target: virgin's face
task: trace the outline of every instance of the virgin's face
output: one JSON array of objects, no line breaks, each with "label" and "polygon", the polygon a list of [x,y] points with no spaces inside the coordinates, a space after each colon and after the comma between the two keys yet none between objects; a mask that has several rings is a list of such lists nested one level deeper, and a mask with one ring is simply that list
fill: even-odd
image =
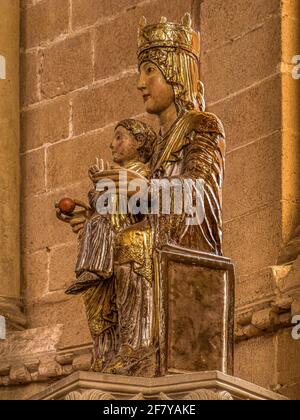
[{"label": "virgin's face", "polygon": [[156,65],[151,62],[146,62],[141,65],[138,83],[138,88],[142,93],[145,105],[146,111],[151,114],[159,115],[173,104],[175,100],[175,97],[173,89],[171,85],[167,83],[163,75]]},{"label": "virgin's face", "polygon": [[124,127],[120,126],[115,129],[114,138],[110,146],[112,152],[113,160],[116,163],[122,166],[126,163],[134,160],[139,161],[139,153],[138,148],[139,144],[138,142],[131,133],[127,131]]}]

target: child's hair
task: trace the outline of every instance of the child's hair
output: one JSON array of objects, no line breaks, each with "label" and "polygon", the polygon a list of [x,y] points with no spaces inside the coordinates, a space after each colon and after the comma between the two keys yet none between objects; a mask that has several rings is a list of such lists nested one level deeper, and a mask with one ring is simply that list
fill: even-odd
[{"label": "child's hair", "polygon": [[115,129],[115,131],[118,127],[122,127],[129,131],[135,138],[138,141],[139,145],[138,149],[142,162],[145,163],[149,161],[153,153],[154,144],[157,138],[157,136],[153,129],[148,125],[140,121],[132,119],[126,119],[119,122]]}]

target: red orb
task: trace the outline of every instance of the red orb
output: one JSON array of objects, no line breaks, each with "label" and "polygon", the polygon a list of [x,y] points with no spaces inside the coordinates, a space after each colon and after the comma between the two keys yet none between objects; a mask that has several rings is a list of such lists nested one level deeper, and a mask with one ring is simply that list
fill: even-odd
[{"label": "red orb", "polygon": [[76,206],[75,201],[69,198],[64,198],[59,202],[58,206],[60,210],[62,213],[67,215],[72,213],[74,210]]}]

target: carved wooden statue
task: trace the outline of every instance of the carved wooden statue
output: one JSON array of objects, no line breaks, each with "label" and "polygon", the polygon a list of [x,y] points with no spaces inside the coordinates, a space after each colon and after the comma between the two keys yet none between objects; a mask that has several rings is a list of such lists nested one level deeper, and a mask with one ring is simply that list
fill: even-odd
[{"label": "carved wooden statue", "polygon": [[[206,326],[198,331],[195,350],[201,349],[201,353],[195,356],[195,369],[204,370],[226,366],[225,359],[231,359],[224,372],[232,362],[231,351],[232,317],[233,299],[230,291],[233,287],[232,278],[228,283],[226,275],[219,276],[220,271],[228,269],[228,260],[222,258],[222,231],[221,196],[224,171],[225,137],[222,123],[215,115],[205,112],[204,89],[199,77],[200,35],[193,30],[190,15],[186,14],[180,24],[167,22],[165,17],[158,24],[148,25],[144,17],[141,21],[138,36],[138,56],[139,74],[138,87],[144,100],[146,111],[157,116],[160,124],[158,137],[146,124],[133,120],[127,120],[118,124],[111,147],[113,154],[114,166],[107,168],[92,167],[89,172],[94,185],[89,194],[90,207],[75,200],[73,206],[65,208],[63,200],[58,207],[57,214],[60,219],[70,223],[75,232],[79,232],[79,251],[76,273],[77,277],[66,292],[70,294],[81,293],[85,301],[91,334],[94,340],[94,370],[107,373],[140,376],[157,376],[165,374],[171,365],[179,366],[174,345],[169,337],[172,330],[181,337],[180,325],[192,325],[195,321]],[[168,214],[130,214],[100,215],[96,210],[97,199],[102,194],[96,191],[96,183],[107,178],[114,182],[119,193],[124,187],[119,179],[120,166],[126,172],[128,181],[135,179],[152,180],[175,180],[185,186],[187,180],[203,181],[202,202],[205,216],[196,223],[187,223],[187,214],[172,211]],[[170,296],[176,300],[189,301],[175,291],[179,282],[172,283],[170,272],[164,270],[163,256],[171,250],[180,258],[174,276],[181,282],[180,272],[184,273],[184,263],[190,264],[189,272],[193,281],[189,286],[193,290],[190,301],[198,305],[194,313],[205,321],[194,320],[183,313],[181,320],[172,321],[175,314],[168,312],[174,301],[166,302]],[[206,260],[206,268],[198,273],[195,267],[202,254]],[[199,275],[203,277],[205,283],[197,284]],[[175,200],[175,191],[171,191],[171,203]],[[203,294],[208,294],[212,299],[204,301]],[[213,333],[208,332],[209,323],[215,329]],[[84,208],[78,211],[73,209],[76,204]],[[201,307],[208,308],[207,312],[201,312]],[[216,361],[216,366],[212,366],[211,360]],[[182,289],[188,285],[182,281]]]}]

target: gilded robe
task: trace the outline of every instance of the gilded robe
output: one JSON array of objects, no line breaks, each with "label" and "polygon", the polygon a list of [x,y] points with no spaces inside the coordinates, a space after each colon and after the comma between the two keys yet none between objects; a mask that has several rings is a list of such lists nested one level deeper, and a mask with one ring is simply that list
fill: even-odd
[{"label": "gilded robe", "polygon": [[150,164],[152,178],[185,179],[202,179],[204,183],[204,200],[205,216],[202,225],[186,226],[186,215],[167,215],[149,216],[147,220],[126,228],[117,235],[115,256],[116,302],[119,318],[121,347],[116,360],[112,364],[110,372],[153,376],[157,375],[156,354],[159,350],[156,311],[159,306],[155,289],[155,250],[169,244],[186,248],[222,255],[221,190],[224,170],[225,136],[222,124],[218,118],[212,114],[196,111],[187,111],[177,119],[167,134],[157,142]]},{"label": "gilded robe", "polygon": [[[97,213],[96,208],[97,201],[101,194],[96,189],[96,184],[88,193],[90,206],[93,211],[91,218],[86,222],[83,230],[79,238],[79,252],[76,267],[77,280],[68,288],[67,294],[82,294],[85,304],[89,327],[94,343],[94,358],[93,371],[102,371],[118,350],[119,346],[118,331],[118,316],[116,304],[115,282],[114,275],[114,252],[116,236],[119,231],[139,221],[139,216],[133,216],[129,214],[122,214],[102,215]],[[124,167],[145,177],[149,176],[149,167],[141,162],[129,162]],[[96,279],[80,281],[80,275],[85,272],[94,274]],[[118,207],[118,202],[116,197],[111,197],[112,200],[116,200],[116,210]]]}]

